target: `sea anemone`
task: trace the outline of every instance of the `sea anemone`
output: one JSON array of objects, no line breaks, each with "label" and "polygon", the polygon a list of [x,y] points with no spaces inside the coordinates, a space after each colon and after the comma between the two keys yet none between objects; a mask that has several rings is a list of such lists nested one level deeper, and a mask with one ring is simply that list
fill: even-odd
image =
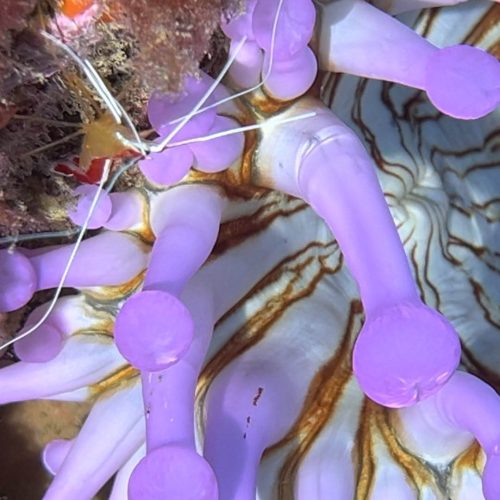
[{"label": "sea anemone", "polygon": [[[498,29],[489,23],[499,10],[486,0],[396,18],[361,0],[342,0],[315,8],[311,0],[249,0],[243,14],[223,24],[235,62],[223,87],[206,75],[186,80],[183,92],[175,96],[153,93],[147,115],[158,136],[152,144],[120,136],[128,146],[139,149],[146,186],[118,193],[92,186],[77,189],[78,205],[67,208],[74,223],[99,231],[81,242],[35,249],[1,250],[0,308],[8,313],[29,303],[35,291],[66,286],[75,292],[31,310],[14,350],[20,361],[0,370],[1,404],[38,398],[93,403],[90,413],[75,439],[51,441],[42,453],[45,466],[55,476],[44,499],[91,499],[115,473],[111,499],[316,499],[498,498],[500,494],[500,429],[498,313],[497,207],[494,180],[498,165],[497,111],[500,69],[490,52],[497,47]],[[398,11],[430,2],[371,2]],[[203,104],[200,99],[212,85],[217,91]],[[316,78],[316,57],[323,72]]]}]

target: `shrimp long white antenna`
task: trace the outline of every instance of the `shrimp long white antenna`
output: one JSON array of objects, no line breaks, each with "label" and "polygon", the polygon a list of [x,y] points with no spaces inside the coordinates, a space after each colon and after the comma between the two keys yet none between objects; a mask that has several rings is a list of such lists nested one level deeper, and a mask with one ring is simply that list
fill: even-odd
[{"label": "shrimp long white antenna", "polygon": [[[18,243],[43,239],[64,238],[71,237],[80,232],[82,226],[80,226],[57,231],[47,231],[36,233],[30,233],[7,236],[0,238],[0,246],[9,245],[15,245]],[[103,190],[108,193],[111,192],[114,186],[122,174],[137,163],[141,158],[132,158],[132,159],[125,161],[123,165],[118,169],[110,179],[106,186]]]},{"label": "shrimp long white antenna", "polygon": [[[0,245],[7,245],[40,239],[59,238],[72,236],[78,232],[80,228],[70,228],[70,229],[58,231],[50,231],[32,234],[24,234],[0,238]],[[171,148],[183,145],[200,142],[204,142],[231,135],[244,132],[260,129],[267,125],[267,122],[238,127],[220,132],[176,142],[170,143],[167,147]],[[140,159],[134,158],[125,162],[117,170],[110,179],[109,182],[104,190],[109,193],[123,173],[136,164]],[[317,112],[308,112],[291,117],[282,119],[278,118],[275,119],[275,124],[278,125],[309,118],[316,116]]]},{"label": "shrimp long white antenna", "polygon": [[[147,148],[147,143],[141,139],[130,117],[121,105],[112,95],[93,66],[87,59],[80,56],[71,48],[48,32],[41,31],[41,35],[62,50],[80,67],[112,115],[115,121],[121,124],[123,119],[134,135],[135,141],[130,141],[117,132],[117,137],[128,147],[135,149],[145,156],[150,152],[160,152],[167,147],[192,142],[202,142],[229,135],[261,128],[265,124],[256,124],[237,128],[201,137],[188,141],[170,144],[171,139],[178,133],[191,118],[205,111],[255,91],[265,84],[272,70],[277,26],[284,0],[279,0],[272,28],[269,63],[266,73],[262,79],[257,85],[227,97],[207,106],[202,107],[226,74],[247,40],[246,35],[241,39],[233,53],[216,79],[197,104],[189,113],[170,122],[178,125],[161,144],[152,143],[151,148]],[[65,280],[87,228],[88,222],[92,216],[96,206],[98,197],[109,175],[110,163],[107,163],[107,171],[103,171],[98,190],[90,207],[84,225],[79,229],[74,229],[52,232],[46,232],[35,234],[27,234],[0,238],[0,245],[11,244],[43,238],[50,238],[71,236],[79,231],[78,237],[62,278],[48,311],[40,321],[26,332],[5,344],[2,348],[11,344],[35,331],[47,318],[59,296]],[[137,163],[138,159],[133,159],[123,165],[113,176],[106,188],[108,192],[112,189],[120,176]],[[312,117],[315,113],[307,113],[278,122],[283,123]]]},{"label": "shrimp long white antenna", "polygon": [[[262,128],[268,124],[265,122],[239,127],[207,135],[171,143],[166,147],[173,147],[195,143],[208,141],[238,133],[250,131]],[[317,115],[315,111],[304,113],[290,117],[281,119],[275,119],[274,124],[279,125],[313,117]]]},{"label": "shrimp long white antenna", "polygon": [[[25,234],[0,238],[0,245],[14,244],[21,242],[42,239],[68,237],[75,234],[79,231],[78,227],[60,231],[43,232],[34,234]],[[171,148],[183,145],[200,142],[204,142],[239,133],[260,129],[267,125],[267,122],[238,127],[220,132],[176,142],[170,143],[167,147]],[[123,163],[113,175],[110,179],[105,189],[106,192],[110,192],[122,174],[135,165],[141,159],[137,158],[133,158]],[[286,118],[275,118],[275,124],[278,125],[309,118],[316,116],[317,112],[309,112]]]},{"label": "shrimp long white antenna", "polygon": [[[175,136],[185,125],[200,109],[206,101],[212,94],[230,68],[247,39],[244,35],[238,44],[233,54],[229,57],[221,71],[217,77],[207,90],[198,101],[188,114],[183,117],[180,121],[168,135],[165,139],[158,143],[146,142],[149,153],[157,153],[164,150]],[[139,144],[128,140],[119,132],[115,134],[122,143],[132,148],[137,150]],[[143,140],[140,145],[144,145]]]},{"label": "shrimp long white antenna", "polygon": [[212,94],[220,83],[236,58],[248,38],[244,35],[238,44],[235,51],[228,60],[217,77],[198,102],[192,109],[178,124],[164,140],[157,144],[154,144],[151,148],[151,152],[161,152],[169,144],[172,139],[195,114]]},{"label": "shrimp long white antenna", "polygon": [[[120,114],[117,110],[116,106],[117,102],[102,81],[99,76],[90,63],[79,56],[69,47],[49,33],[41,31],[44,36],[67,53],[82,69],[85,73],[87,77],[108,107],[114,118],[120,123]],[[183,117],[181,121],[164,141],[168,143],[185,125],[211,95],[229,69],[232,63],[247,40],[244,36],[233,55],[226,63],[219,76],[213,83],[189,114]],[[138,141],[130,141],[118,132],[116,135],[125,146],[138,150],[145,157],[147,153],[144,149],[144,143],[134,128],[138,138]],[[44,236],[26,234],[24,235],[7,237],[0,239],[0,244],[11,244],[20,241],[26,241],[40,238]],[[120,176],[124,174],[127,170],[137,163],[137,158],[124,164],[113,177],[106,189],[108,193],[115,184]],[[67,231],[48,233],[48,237],[65,236]],[[89,211],[89,221],[91,216],[92,204]],[[163,146],[160,151],[167,147]]]},{"label": "shrimp long white antenna", "polygon": [[119,124],[122,122],[122,116],[120,108],[118,107],[114,98],[95,71],[92,71],[93,67],[87,64],[87,60],[78,55],[74,50],[54,36],[52,34],[42,30],[41,35],[63,51],[82,69],[86,76],[110,111],[115,121]]},{"label": "shrimp long white antenna", "polygon": [[94,88],[110,112],[117,124],[121,124],[125,123],[133,134],[134,138],[137,142],[137,148],[141,154],[146,155],[147,153],[143,145],[141,138],[129,115],[120,103],[116,100],[107,87],[100,76],[92,65],[89,60],[80,56],[70,47],[51,34],[42,30],[41,33],[44,37],[67,54],[82,70],[91,84]]},{"label": "shrimp long white antenna", "polygon": [[[205,95],[201,98],[199,102],[188,114],[168,122],[169,126],[178,123],[185,123],[193,117],[203,112],[231,101],[255,91],[264,85],[270,76],[273,68],[276,35],[279,18],[284,0],[279,0],[274,19],[271,35],[269,62],[266,72],[260,82],[254,86],[231,95],[204,107],[201,106],[211,94],[215,88],[222,80],[244,45],[247,40],[246,35],[241,39],[233,53],[230,57],[214,82]],[[169,138],[174,137],[178,130],[176,129],[165,139],[159,143],[148,142],[141,140],[140,144],[144,149],[144,143],[149,152],[157,153],[163,151],[169,144]],[[134,141],[130,141],[125,138],[118,131],[117,136],[119,140],[132,149],[139,150],[139,144]],[[237,133],[236,128],[234,133]]]},{"label": "shrimp long white antenna", "polygon": [[[259,83],[254,86],[231,95],[204,107],[197,111],[195,115],[219,106],[255,91],[264,85],[269,78],[273,67],[276,36],[278,22],[284,0],[280,0],[277,7],[272,28],[270,45],[269,64],[265,73]],[[180,117],[169,122],[170,125],[174,124],[180,121],[184,117]]]},{"label": "shrimp long white antenna", "polygon": [[[24,333],[2,345],[0,349],[11,345],[19,340],[28,336],[41,326],[52,311],[64,285],[65,281],[97,204],[99,196],[108,177],[112,161],[107,159],[101,178],[84,223],[81,228],[79,234],[53,298],[47,311],[37,323]],[[70,48],[48,33],[42,32],[44,36],[53,42],[67,53],[81,66],[87,77],[108,107],[119,124],[122,116],[127,114],[109,92],[97,73],[89,62],[81,58]],[[191,111],[172,131],[163,142],[168,144],[171,140],[185,125],[210,96],[227,72],[246,40],[247,36],[243,37],[233,55],[226,63],[220,74]],[[123,173],[136,163],[132,162],[119,171],[117,176],[113,177],[111,186],[106,190],[110,190],[112,186]],[[132,127],[138,139],[136,147],[145,157],[144,144],[136,130]],[[128,140],[119,133],[117,135],[124,145],[128,145]],[[160,150],[166,149],[164,145]],[[119,110],[123,110],[123,115]]]},{"label": "shrimp long white antenna", "polygon": [[0,345],[0,350],[1,350],[30,335],[40,327],[46,320],[52,312],[61,293],[63,287],[87,229],[91,218],[97,205],[99,198],[109,174],[110,169],[112,162],[108,159],[105,163],[102,176],[86,217],[83,224],[80,229],[78,236],[64,269],[53,297],[47,310],[37,323],[21,334],[14,338]]}]

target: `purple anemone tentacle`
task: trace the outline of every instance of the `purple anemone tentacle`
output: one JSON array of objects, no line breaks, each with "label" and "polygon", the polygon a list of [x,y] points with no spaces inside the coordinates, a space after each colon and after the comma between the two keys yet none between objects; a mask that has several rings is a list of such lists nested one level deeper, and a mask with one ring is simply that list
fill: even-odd
[{"label": "purple anemone tentacle", "polygon": [[[290,100],[302,95],[312,84],[317,74],[317,64],[315,56],[311,49],[307,46],[311,38],[315,23],[316,11],[312,0],[284,0],[279,11],[280,0],[260,0],[249,4],[244,14],[234,19],[223,28],[232,40],[232,46],[240,41],[243,36],[247,36],[248,40],[238,55],[234,66],[230,71],[231,78],[237,85],[249,87],[257,83],[258,77],[257,70],[261,67],[265,90],[274,98],[282,100]],[[272,36],[275,23],[277,23],[274,41]],[[272,62],[271,73],[268,75],[271,58]],[[262,63],[262,50],[265,55]]]},{"label": "purple anemone tentacle", "polygon": [[217,483],[213,471],[204,458],[189,448],[173,443],[173,444],[155,449],[148,453],[145,458],[141,460],[134,470],[129,483],[128,493],[130,500],[141,500],[145,498],[152,500],[162,500],[168,498],[176,498],[186,500],[218,500]]},{"label": "purple anemone tentacle", "polygon": [[[192,313],[179,297],[190,279],[204,263],[210,254],[217,238],[224,202],[217,190],[206,186],[184,185],[164,193],[161,219],[152,225],[157,237],[153,247],[150,264],[144,280],[144,290],[128,299],[117,316],[115,327],[115,337],[118,348],[131,363],[140,369],[146,418],[147,453],[134,470],[129,485],[130,499],[142,498],[146,491],[150,499],[170,497],[201,499],[213,499],[217,497],[217,485],[211,467],[196,452],[194,444],[194,392],[201,365],[213,328],[213,306],[203,306],[204,296],[193,298]],[[193,359],[188,357],[196,326],[204,348],[193,347]],[[200,306],[203,310],[201,324],[196,325],[193,316]],[[164,481],[152,481],[159,475],[164,475]],[[194,485],[188,480],[195,477]]]},{"label": "purple anemone tentacle", "polygon": [[[211,380],[206,396],[202,397],[206,416],[204,454],[217,475],[221,500],[237,498],[243,500],[256,498],[256,481],[260,470],[269,476],[269,470],[264,461],[260,467],[262,454],[265,449],[276,444],[288,433],[299,417],[312,382],[318,373],[318,366],[323,366],[340,347],[341,337],[339,329],[330,333],[330,327],[344,312],[343,306],[325,301],[324,290],[315,289],[309,296],[295,303],[281,316],[269,325],[264,339],[260,340],[230,363]],[[224,319],[215,337],[215,341],[225,328]],[[363,399],[356,384],[352,384],[357,391],[356,396],[358,400]],[[248,314],[256,314],[250,304]],[[297,290],[301,289],[303,282],[298,281]],[[262,306],[256,306],[257,311],[263,311]],[[282,287],[275,281],[271,286]],[[303,269],[304,274],[308,274],[308,269]]]},{"label": "purple anemone tentacle", "polygon": [[[14,347],[15,353],[20,360],[30,362],[44,362],[54,358],[61,350],[65,341],[70,335],[78,330],[97,330],[99,326],[99,321],[91,316],[83,295],[77,295],[59,298],[56,302],[51,312],[44,322],[31,334],[17,341]],[[29,315],[22,330],[21,334],[36,324],[45,314],[51,303],[46,303],[33,310]]]},{"label": "purple anemone tentacle", "polygon": [[212,336],[215,321],[213,304],[209,287],[189,286],[182,296],[183,301],[192,315],[195,328],[195,337],[185,355],[176,363],[164,371],[156,373],[149,373],[143,377],[143,393],[146,409],[146,419],[148,428],[147,441],[148,449],[153,449],[170,442],[175,442],[195,450],[194,429],[194,397],[197,380]]},{"label": "purple anemone tentacle", "polygon": [[189,146],[186,145],[176,146],[177,147],[168,148],[164,151],[157,153],[152,153],[138,163],[141,171],[148,180],[153,183],[162,186],[170,186],[183,179],[187,174],[193,165],[194,161],[194,156]]},{"label": "purple anemone tentacle", "polygon": [[178,297],[187,282],[203,264],[210,254],[218,234],[223,201],[218,191],[210,187],[194,185],[187,185],[174,188],[166,193],[164,206],[165,214],[161,223],[161,230],[152,226],[158,236],[154,244],[148,269],[145,278],[143,291],[132,296],[125,302],[117,316],[115,326],[115,340],[120,351],[133,365],[142,370],[155,371],[164,369],[178,361],[190,345],[193,334],[193,323],[189,312]]},{"label": "purple anemone tentacle", "polygon": [[[152,373],[143,373],[142,378],[144,403],[146,410],[147,440],[147,453],[132,474],[129,486],[129,496],[132,500],[146,497],[152,500],[167,498],[179,498],[207,500],[217,499],[217,483],[209,465],[196,451],[194,434],[195,388],[213,331],[214,317],[214,309],[209,286],[202,284],[194,285],[190,283],[181,297],[194,318],[195,336],[187,352],[177,363],[163,371]],[[159,482],[152,479],[160,472],[165,480]]]},{"label": "purple anemone tentacle", "polygon": [[[73,223],[77,225],[83,225],[92,204],[94,198],[99,187],[95,185],[79,185],[74,191],[75,195],[79,197],[75,209],[68,210],[68,216]],[[105,191],[101,190],[97,203],[88,224],[88,229],[95,229],[103,227],[105,223],[109,220],[112,210],[112,202],[109,194]]]},{"label": "purple anemone tentacle", "polygon": [[[169,122],[173,121],[187,115],[213,82],[209,76],[200,71],[200,78],[187,77],[184,83],[184,91],[179,95],[167,95],[157,92],[152,95],[148,103],[148,117],[151,124],[162,138],[166,136],[176,127]],[[205,134],[213,124],[216,116],[216,111],[213,107],[196,115],[175,135],[174,140],[179,141]],[[213,95],[207,100],[206,105],[212,104],[216,99]]]},{"label": "purple anemone tentacle", "polygon": [[358,284],[366,316],[366,321],[358,337],[353,354],[354,371],[365,393],[380,404],[394,407],[411,405],[437,391],[451,375],[458,365],[460,354],[460,344],[455,330],[441,315],[424,305],[420,300],[401,241],[378,181],[373,163],[359,140],[351,130],[313,99],[304,99],[290,113],[314,109],[317,113],[315,119],[299,124],[269,125],[266,135],[271,140],[262,142],[259,161],[275,187],[305,200],[327,222],[339,244],[349,268]]},{"label": "purple anemone tentacle", "polygon": [[[66,280],[65,285],[69,287],[81,288],[99,286],[112,286],[126,283],[143,271],[147,264],[147,248],[136,238],[127,234],[115,232],[105,232],[82,241]],[[30,260],[36,272],[38,280],[38,290],[53,288],[57,286],[74,245],[67,245],[59,247],[54,247],[41,254],[33,256]]]},{"label": "purple anemone tentacle", "polygon": [[443,113],[462,119],[476,119],[488,114],[500,103],[500,64],[495,57],[478,48],[462,45],[439,49],[418,35],[414,31],[382,11],[362,0],[341,0],[322,7],[322,21],[320,33],[319,61],[322,69],[395,82],[427,91],[430,101]]},{"label": "purple anemone tentacle", "polygon": [[262,67],[263,57],[263,53],[259,45],[256,43],[252,28],[252,18],[256,3],[256,0],[248,0],[245,4],[243,12],[228,22],[222,19],[221,28],[231,41],[230,50],[230,55],[234,52],[235,48],[240,44],[242,38],[246,36],[247,40],[241,48],[229,71],[229,75],[232,81],[237,87],[244,88],[250,88],[258,83]]},{"label": "purple anemone tentacle", "polygon": [[[126,283],[140,273],[147,266],[147,256],[146,247],[135,237],[126,234],[106,232],[82,241],[65,281],[65,286],[79,288],[99,286],[111,286]],[[0,251],[0,268],[8,270],[0,276],[0,311],[12,311],[25,305],[36,291],[57,287],[75,244],[51,247],[43,251],[27,252],[25,256],[19,251],[10,252],[6,250]]]},{"label": "purple anemone tentacle", "polygon": [[143,416],[141,409],[141,389],[137,381],[133,381],[131,387],[123,387],[118,391],[109,395],[103,395],[94,405],[84,424],[45,495],[43,500],[64,500],[70,498],[77,500],[84,500],[91,499],[114,473],[122,466],[140,445],[144,438]]},{"label": "purple anemone tentacle", "polygon": [[[317,62],[316,57],[313,52],[309,47],[305,46],[304,48],[290,56],[289,58],[281,60],[273,60],[271,71],[265,84],[265,88],[268,94],[275,99],[284,100],[292,100],[306,92],[313,83],[316,77],[317,71]],[[266,75],[270,62],[269,56],[267,53],[263,65],[263,75]]]},{"label": "purple anemone tentacle", "polygon": [[[185,177],[194,163],[205,171],[213,172],[222,170],[229,167],[240,155],[243,149],[244,141],[243,134],[240,133],[205,142],[170,147],[161,152],[151,154],[140,162],[141,171],[152,183],[164,186],[175,184]],[[211,84],[212,80],[209,76],[202,73],[202,78],[197,80],[190,77],[186,79],[184,93],[176,97],[171,97],[159,94],[153,94],[148,103],[148,117],[160,136],[156,141],[161,141],[171,133],[177,125],[173,121],[189,113],[192,108]],[[238,127],[232,119],[222,116],[218,116],[215,108],[210,108],[192,117],[189,121],[173,138],[174,142],[182,141],[200,137]],[[216,96],[212,95],[207,102],[208,106],[214,102]],[[219,85],[219,94],[224,93],[224,89]]]},{"label": "purple anemone tentacle", "polygon": [[[60,351],[64,343],[64,336],[62,331],[48,321],[44,321],[36,330],[36,335],[31,334],[23,338],[16,342],[14,349],[17,356],[20,360],[35,363],[42,363],[54,358]],[[22,333],[35,325],[38,321],[30,321],[31,325],[21,331]]]},{"label": "purple anemone tentacle", "polygon": [[[193,153],[195,158],[195,166],[198,170],[209,173],[218,172],[228,168],[243,154],[244,141],[244,137],[243,133],[236,133],[208,141],[191,143],[189,147]],[[218,116],[208,134],[213,134],[230,130],[235,129],[240,125],[233,119],[222,116]]]},{"label": "purple anemone tentacle", "polygon": [[110,217],[104,225],[104,228],[113,231],[121,231],[133,229],[140,227],[143,223],[143,215],[146,208],[146,202],[143,195],[137,190],[133,189],[123,192],[110,193],[112,205],[112,209]]},{"label": "purple anemone tentacle", "polygon": [[[102,336],[100,341],[96,342],[91,333],[74,334],[68,339],[60,353],[54,358],[44,363],[37,363],[19,362],[4,368],[0,372],[0,404],[22,401],[31,399],[52,398],[58,399],[59,394],[77,390],[85,386],[97,383],[125,365],[125,361],[116,348],[112,340]],[[43,385],[39,381],[43,379]]]},{"label": "purple anemone tentacle", "polygon": [[42,461],[45,468],[50,474],[55,475],[60,469],[70,450],[74,443],[74,439],[54,439],[45,446],[42,455]]},{"label": "purple anemone tentacle", "polygon": [[[255,500],[259,466],[264,450],[280,441],[290,430],[300,414],[306,396],[318,369],[339,346],[340,335],[333,331],[331,336],[325,334],[337,312],[325,302],[320,291],[316,289],[309,297],[296,303],[268,329],[265,340],[261,340],[230,363],[211,381],[204,402],[206,416],[204,454],[216,473],[219,486],[220,500],[238,499],[243,500]],[[304,315],[305,311],[312,312],[313,321]]]},{"label": "purple anemone tentacle", "polygon": [[[264,57],[263,52],[256,42],[252,41],[246,41],[240,50],[229,72],[232,84],[238,88],[250,88],[258,84],[262,68]],[[232,55],[241,42],[233,39],[230,46],[230,56]]]},{"label": "purple anemone tentacle", "polygon": [[13,311],[27,304],[31,299],[37,288],[37,277],[36,272],[27,256],[18,251],[0,250],[0,312],[8,312]]},{"label": "purple anemone tentacle", "polygon": [[443,387],[435,394],[411,408],[402,409],[399,414],[405,430],[410,437],[412,441],[425,441],[423,453],[428,453],[440,443],[441,447],[448,446],[461,452],[470,442],[470,435],[476,438],[486,455],[486,463],[483,475],[483,490],[486,500],[494,500],[500,497],[500,398],[493,388],[473,375],[458,370]]},{"label": "purple anemone tentacle", "polygon": [[249,41],[253,41],[255,38],[252,27],[253,14],[256,6],[257,0],[247,0],[244,4],[244,10],[239,15],[234,17],[228,23],[223,19],[221,23],[221,29],[227,37],[233,40],[241,40],[245,35]]},{"label": "purple anemone tentacle", "polygon": [[277,25],[274,43],[272,48],[272,37],[273,29],[280,0],[258,0],[252,16],[252,29],[257,43],[268,53],[274,47],[273,56],[276,60],[287,60],[306,47],[312,36],[316,17],[316,10],[311,0],[284,0],[277,21]]},{"label": "purple anemone tentacle", "polygon": [[[111,193],[101,192],[94,213],[91,218],[88,226],[89,230],[103,227],[115,231],[120,231],[130,229],[142,223],[142,216],[145,204],[142,196],[136,189],[125,192]],[[77,205],[74,210],[69,211],[68,215],[72,222],[78,225],[83,225],[84,222],[96,193],[98,186],[94,185],[81,185],[74,191],[79,197]]]}]

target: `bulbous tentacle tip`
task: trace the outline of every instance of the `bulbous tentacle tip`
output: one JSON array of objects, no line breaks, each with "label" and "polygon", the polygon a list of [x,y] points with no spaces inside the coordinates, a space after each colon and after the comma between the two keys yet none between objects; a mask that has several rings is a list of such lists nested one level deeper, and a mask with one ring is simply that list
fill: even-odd
[{"label": "bulbous tentacle tip", "polygon": [[[91,207],[98,188],[98,186],[92,185],[80,185],[75,190],[75,194],[79,196],[79,200],[75,209],[68,211],[68,215],[72,222],[78,225],[83,225],[86,218]],[[109,219],[112,212],[112,204],[111,199],[108,193],[104,191],[101,191],[93,213],[89,221],[88,226],[89,229],[100,229]]]},{"label": "bulbous tentacle tip", "polygon": [[[172,123],[173,120],[177,120],[190,113],[194,106],[201,98],[213,81],[208,75],[201,73],[201,78],[187,77],[184,83],[184,91],[180,94],[176,96],[163,94],[159,92],[153,93],[148,102],[148,119],[155,130],[163,137],[172,132],[177,125]],[[213,107],[192,117],[186,125],[175,134],[175,141],[184,140],[205,134],[213,124],[216,116],[216,111]],[[211,95],[207,100],[206,105],[214,104],[215,98]]]},{"label": "bulbous tentacle tip", "polygon": [[150,500],[178,499],[187,500],[216,500],[218,496],[218,490],[216,478],[211,468],[204,458],[198,455],[195,451],[185,447],[172,445],[158,448],[149,453],[141,460],[132,473],[129,483],[128,491],[130,500],[140,500],[146,498]]},{"label": "bulbous tentacle tip", "polygon": [[11,252],[7,250],[0,250],[0,312],[9,312],[20,308],[29,302],[38,287],[38,280],[35,270],[28,257],[17,251]]},{"label": "bulbous tentacle tip", "polygon": [[150,290],[138,293],[129,298],[118,313],[115,324],[115,342],[121,354],[136,368],[152,372],[162,370],[175,363],[182,357],[189,347],[192,341],[194,333],[194,325],[190,312],[178,298],[166,292],[159,290]]},{"label": "bulbous tentacle tip", "polygon": [[487,455],[486,462],[482,477],[483,491],[486,500],[496,500],[500,498],[500,446],[496,451]]},{"label": "bulbous tentacle tip", "polygon": [[51,475],[56,475],[60,469],[72,446],[74,441],[65,439],[55,439],[47,444],[43,450],[42,455],[42,461],[45,468]]},{"label": "bulbous tentacle tip", "polygon": [[[266,92],[276,99],[281,100],[289,100],[297,98],[308,90],[315,80],[317,73],[317,60],[312,50],[306,46],[288,59],[276,61],[272,61],[271,72],[264,85]],[[269,67],[270,61],[269,54],[266,54],[263,67],[263,75],[265,75]]]},{"label": "bulbous tentacle tip", "polygon": [[[232,84],[243,89],[250,88],[258,84],[262,68],[264,54],[260,47],[253,41],[247,41],[240,50],[234,62],[229,71],[229,74],[231,78]],[[230,50],[230,55],[232,55],[240,44],[240,40],[236,39],[231,41]]]},{"label": "bulbous tentacle tip", "polygon": [[[195,164],[196,168],[204,172],[211,173],[223,171],[228,168],[242,155],[244,146],[244,137],[243,133],[238,133],[217,138],[210,141],[194,143],[189,146],[195,157]],[[234,120],[224,116],[217,116],[213,126],[208,133],[213,134],[228,131],[235,129],[240,125]]]},{"label": "bulbous tentacle tip", "polygon": [[244,11],[229,21],[222,19],[221,24],[221,29],[227,37],[233,40],[240,40],[246,35],[248,40],[254,40],[252,25],[253,12],[254,12],[257,0],[248,0],[243,4]]},{"label": "bulbous tentacle tip", "polygon": [[493,111],[500,102],[500,64],[495,57],[478,48],[465,45],[457,45],[435,51],[431,56],[426,69],[426,78],[425,87],[430,100],[442,112],[453,117],[461,119],[477,119]]},{"label": "bulbous tentacle tip", "polygon": [[[252,28],[256,41],[264,50],[269,51],[273,50],[275,58],[280,60],[292,57],[306,46],[312,36],[316,17],[316,10],[312,0],[283,0],[281,10],[278,15],[279,0],[259,0],[252,15]],[[273,25],[277,22],[275,37],[273,42]]]},{"label": "bulbous tentacle tip", "polygon": [[168,149],[159,153],[153,153],[143,160],[139,161],[139,167],[141,171],[150,182],[164,186],[170,186],[181,180],[189,171],[194,162],[194,156],[188,146],[179,146]]},{"label": "bulbous tentacle tip", "polygon": [[399,305],[381,310],[372,316],[368,316],[355,344],[353,355],[353,370],[364,393],[371,399],[384,406],[397,408],[411,406],[437,392],[453,374],[459,363],[461,350],[458,336],[454,329],[444,317],[424,304],[399,304]]},{"label": "bulbous tentacle tip", "polygon": [[14,347],[15,353],[20,360],[33,363],[41,363],[49,361],[55,358],[59,354],[64,344],[63,334],[55,327],[46,321],[36,329],[34,333],[18,340]]}]

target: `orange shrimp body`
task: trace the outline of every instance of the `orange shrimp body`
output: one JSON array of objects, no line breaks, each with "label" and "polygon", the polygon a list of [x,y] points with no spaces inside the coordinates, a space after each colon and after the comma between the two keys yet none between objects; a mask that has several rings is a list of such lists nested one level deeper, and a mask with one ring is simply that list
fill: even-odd
[{"label": "orange shrimp body", "polygon": [[80,165],[83,170],[87,170],[90,166],[92,161],[97,158],[113,158],[118,157],[128,152],[126,146],[117,138],[116,133],[119,132],[126,137],[130,135],[129,129],[122,125],[116,123],[110,114],[104,114],[103,116],[83,126],[85,134],[81,149],[80,158]]},{"label": "orange shrimp body", "polygon": [[103,169],[107,160],[112,160],[127,157],[132,157],[137,156],[136,152],[127,148],[115,135],[119,132],[126,137],[130,135],[129,129],[122,125],[116,123],[110,114],[104,114],[102,117],[82,126],[85,134],[79,157],[77,156],[67,160],[58,162],[54,167],[55,172],[65,175],[71,176],[83,183],[92,184],[98,183],[102,176]]}]

